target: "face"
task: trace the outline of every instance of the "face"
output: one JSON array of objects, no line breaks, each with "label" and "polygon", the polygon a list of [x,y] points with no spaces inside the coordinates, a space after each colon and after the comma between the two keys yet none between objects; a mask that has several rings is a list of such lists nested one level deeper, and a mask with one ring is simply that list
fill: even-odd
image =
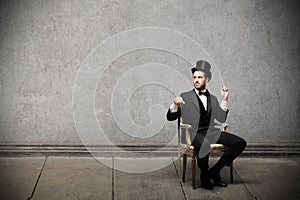
[{"label": "face", "polygon": [[206,83],[208,82],[208,78],[206,76],[205,78],[205,73],[201,71],[195,71],[193,75],[193,79],[194,87],[197,89],[202,90],[206,88]]}]

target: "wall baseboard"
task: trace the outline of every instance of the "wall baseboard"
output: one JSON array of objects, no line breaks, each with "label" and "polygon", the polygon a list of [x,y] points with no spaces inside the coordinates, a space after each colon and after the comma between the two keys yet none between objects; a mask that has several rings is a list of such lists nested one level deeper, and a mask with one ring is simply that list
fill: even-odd
[{"label": "wall baseboard", "polygon": [[[120,144],[116,146],[107,146],[93,145],[89,146],[77,145],[60,145],[42,144],[28,145],[4,144],[0,144],[0,157],[10,157],[39,156],[61,156],[96,157],[165,157],[177,157],[178,153],[177,146],[167,146],[152,144],[142,145]],[[285,143],[277,144],[255,143],[249,143],[247,147],[241,156],[244,157],[300,157],[300,143]]]}]

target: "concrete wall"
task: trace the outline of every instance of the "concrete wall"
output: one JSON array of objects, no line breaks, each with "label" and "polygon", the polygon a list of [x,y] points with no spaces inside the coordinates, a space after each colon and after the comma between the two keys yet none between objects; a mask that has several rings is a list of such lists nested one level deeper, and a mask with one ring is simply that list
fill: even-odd
[{"label": "concrete wall", "polygon": [[[176,133],[176,123],[165,122],[165,112],[174,97],[187,88],[192,88],[190,69],[198,57],[207,59],[212,63],[214,72],[210,87],[212,92],[219,96],[217,89],[224,83],[231,89],[230,99],[229,130],[242,136],[249,142],[275,143],[292,142],[300,142],[299,129],[300,121],[299,64],[299,3],[295,0],[270,0],[266,1],[256,0],[200,0],[188,1],[156,0],[152,1],[48,0],[1,1],[0,60],[0,139],[2,144],[80,144],[87,138],[84,143],[102,143],[94,139],[95,134],[101,138],[103,134],[113,143],[147,144],[158,143],[165,144],[171,141]],[[135,33],[135,37],[125,38],[122,44],[112,37],[113,46],[103,46],[103,41],[120,32],[143,27],[160,27],[155,29],[139,29],[150,35]],[[156,29],[167,33],[151,42],[170,48],[148,48],[147,44],[142,48],[132,48],[137,44],[141,44],[156,33]],[[101,67],[105,59],[104,55],[119,49],[118,45],[128,47],[128,51],[113,58],[106,68]],[[183,36],[204,48],[198,52],[177,36]],[[94,108],[93,119],[88,118],[83,111]],[[87,88],[84,84],[93,79],[98,81],[93,87]],[[92,92],[94,99],[79,99],[88,92]],[[128,113],[122,110],[121,102],[127,103]],[[99,135],[93,123],[96,118],[98,125]],[[178,55],[178,53],[192,52],[187,55]],[[190,81],[187,85],[182,79]],[[133,132],[127,132],[130,127]]]}]

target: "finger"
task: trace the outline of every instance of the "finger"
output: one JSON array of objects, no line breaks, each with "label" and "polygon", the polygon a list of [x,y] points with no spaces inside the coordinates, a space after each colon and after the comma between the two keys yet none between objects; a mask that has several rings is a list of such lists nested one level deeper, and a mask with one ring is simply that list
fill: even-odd
[{"label": "finger", "polygon": [[228,91],[228,88],[225,86],[223,86],[222,89],[222,91]]}]

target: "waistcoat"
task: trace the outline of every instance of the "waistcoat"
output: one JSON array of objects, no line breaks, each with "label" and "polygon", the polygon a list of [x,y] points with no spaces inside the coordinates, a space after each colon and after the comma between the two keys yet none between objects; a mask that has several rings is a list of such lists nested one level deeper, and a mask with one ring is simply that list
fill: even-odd
[{"label": "waistcoat", "polygon": [[[199,102],[200,114],[200,118],[199,122],[198,129],[197,133],[203,134],[207,134],[206,133],[209,127],[210,123],[211,116],[211,112],[208,112],[208,108],[206,111],[202,102],[198,96],[197,94],[198,104]],[[207,98],[207,104],[209,104],[211,103],[210,98],[210,94]],[[211,105],[207,105],[207,109],[209,106]]]}]

